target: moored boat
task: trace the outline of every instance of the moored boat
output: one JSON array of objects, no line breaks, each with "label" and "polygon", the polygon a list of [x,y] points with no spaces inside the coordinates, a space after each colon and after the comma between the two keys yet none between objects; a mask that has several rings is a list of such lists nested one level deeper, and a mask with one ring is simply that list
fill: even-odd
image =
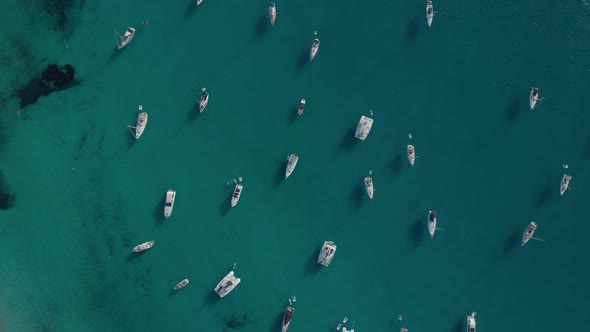
[{"label": "moored boat", "polygon": [[345,327],[344,326],[342,331],[345,332],[354,332],[354,329],[350,329],[350,330]]},{"label": "moored boat", "polygon": [[429,28],[430,27],[432,23],[434,14],[432,0],[427,0],[426,9],[426,17]]},{"label": "moored boat", "polygon": [[560,195],[563,195],[568,188],[569,188],[569,184],[572,179],[572,176],[567,174],[564,174],[561,181],[560,186]]},{"label": "moored boat", "polygon": [[177,284],[174,288],[174,290],[177,290],[182,288],[186,286],[189,282],[189,280],[187,279],[185,279],[183,280]]},{"label": "moored boat", "polygon": [[325,241],[322,247],[318,256],[318,263],[322,265],[328,267],[331,262],[335,255],[335,253],[337,248],[336,244],[332,241]]},{"label": "moored boat", "polygon": [[402,327],[401,329],[400,327],[400,332],[408,332],[408,329],[404,327]]},{"label": "moored boat", "polygon": [[436,212],[435,210],[430,210],[428,214],[428,228],[430,236],[433,237],[436,230],[437,217]]},{"label": "moored boat", "polygon": [[533,239],[533,237],[538,225],[533,221],[531,221],[529,225],[528,225],[523,233],[522,239],[521,246],[523,246],[532,239]]},{"label": "moored boat", "polygon": [[364,183],[366,191],[370,199],[373,199],[374,189],[372,177],[368,176],[364,178]]},{"label": "moored boat", "polygon": [[283,316],[281,332],[286,332],[288,329],[290,324],[293,317],[294,312],[294,308],[292,306],[288,306]]},{"label": "moored boat", "polygon": [[416,155],[415,154],[415,150],[414,146],[410,144],[410,145],[407,146],[407,156],[409,161],[412,167],[413,166],[414,166],[415,159]]},{"label": "moored boat", "polygon": [[197,2],[197,6],[198,6],[204,1],[202,0],[196,0]]},{"label": "moored boat", "polygon": [[530,109],[533,110],[538,100],[539,96],[539,89],[535,87],[532,87],[529,98],[530,105]]},{"label": "moored boat", "polygon": [[269,16],[271,25],[274,25],[276,18],[276,6],[274,2],[271,2],[269,6]]},{"label": "moored boat", "polygon": [[300,102],[300,105],[298,109],[298,115],[302,115],[303,114],[306,103],[306,100],[302,98]]},{"label": "moored boat", "polygon": [[206,91],[206,88],[204,88],[203,87],[202,92],[199,102],[199,107],[200,113],[202,113],[206,107],[208,103],[209,95]]},{"label": "moored boat", "polygon": [[[148,113],[144,112],[143,112],[138,115],[138,118],[135,126],[127,125],[129,126],[127,126],[136,139],[139,139],[143,133],[147,125],[148,119]],[[135,129],[135,132],[131,131],[132,128]]]},{"label": "moored boat", "polygon": [[166,194],[165,204],[164,211],[164,216],[167,220],[170,217],[173,210],[174,206],[176,192],[177,191],[173,189],[169,189]]},{"label": "moored boat", "polygon": [[298,162],[298,155],[296,154],[291,154],[288,158],[288,162],[286,168],[285,179],[287,179],[291,174],[295,168]]},{"label": "moored boat", "polygon": [[149,249],[154,245],[155,241],[154,240],[150,240],[152,241],[145,242],[134,247],[133,252],[140,252]]},{"label": "moored boat", "polygon": [[115,29],[114,31],[115,35],[120,39],[117,42],[118,49],[122,49],[124,47],[128,45],[133,38],[135,33],[135,29],[131,27],[129,27],[125,32],[123,36],[121,36]]},{"label": "moored boat", "polygon": [[317,38],[315,38],[312,44],[310,51],[310,61],[312,61],[315,57],[319,49],[320,44],[320,40]]},{"label": "moored boat", "polygon": [[467,316],[467,332],[476,332],[476,322],[475,318],[476,312],[474,311],[471,315]]},{"label": "moored boat", "polygon": [[221,298],[225,297],[228,294],[241,282],[241,279],[234,276],[234,271],[230,271],[217,285],[214,290],[220,297]]},{"label": "moored boat", "polygon": [[337,330],[340,330],[342,326],[341,322],[340,324],[339,322],[337,325]]},{"label": "moored boat", "polygon": [[373,123],[373,119],[362,115],[357,126],[355,133],[355,137],[362,140],[365,140],[367,136],[368,136],[371,130]]},{"label": "moored boat", "polygon": [[231,202],[231,206],[234,207],[238,204],[242,191],[243,187],[244,186],[240,184],[236,184],[234,191],[232,195]]}]

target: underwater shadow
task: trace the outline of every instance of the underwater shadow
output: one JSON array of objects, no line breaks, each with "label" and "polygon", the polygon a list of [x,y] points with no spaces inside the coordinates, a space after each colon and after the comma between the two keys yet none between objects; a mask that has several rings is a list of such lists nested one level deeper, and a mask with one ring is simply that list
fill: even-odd
[{"label": "underwater shadow", "polygon": [[403,157],[401,153],[399,153],[392,159],[391,164],[391,170],[393,175],[397,177],[398,176],[401,174],[401,170],[403,169]]},{"label": "underwater shadow", "polygon": [[510,123],[514,122],[522,110],[521,103],[518,99],[515,99],[508,105],[505,112],[505,116],[506,122]]},{"label": "underwater shadow", "polygon": [[298,58],[296,65],[296,70],[297,74],[301,73],[301,72],[309,61],[309,54],[307,51],[303,51]]},{"label": "underwater shadow", "polygon": [[223,217],[228,213],[231,208],[231,206],[230,202],[226,199],[224,199],[219,206],[220,215]]},{"label": "underwater shadow", "polygon": [[158,226],[163,224],[165,220],[163,213],[165,205],[166,196],[164,195],[159,201],[156,205],[153,212],[153,217],[155,221]]},{"label": "underwater shadow", "polygon": [[270,330],[268,331],[272,332],[281,331],[282,326],[282,322],[284,313],[278,313],[274,320],[273,321],[270,327]]},{"label": "underwater shadow", "polygon": [[462,318],[458,318],[452,326],[450,330],[450,332],[463,332],[464,323],[464,319]]},{"label": "underwater shadow", "polygon": [[318,262],[318,256],[319,252],[316,250],[309,256],[307,261],[305,265],[305,274],[316,274],[321,270],[322,266]]},{"label": "underwater shadow", "polygon": [[289,112],[287,124],[290,125],[291,125],[294,123],[298,116],[298,108],[292,108],[290,112]]},{"label": "underwater shadow", "polygon": [[358,209],[362,206],[365,194],[363,189],[365,189],[359,184],[355,184],[352,189],[350,193],[349,197],[351,204],[354,208]]},{"label": "underwater shadow", "polygon": [[223,320],[224,326],[224,331],[231,330],[238,330],[243,329],[246,325],[247,321],[247,317],[245,313],[241,314],[229,314],[225,316]]},{"label": "underwater shadow", "polygon": [[541,189],[537,195],[535,202],[535,208],[539,208],[547,204],[556,194],[556,190],[557,190],[554,185],[550,182],[546,181],[544,185]]},{"label": "underwater shadow", "polygon": [[505,239],[504,244],[502,250],[502,256],[504,256],[510,253],[516,248],[517,248],[520,242],[519,239],[521,235],[521,231],[519,230],[515,230]]},{"label": "underwater shadow", "polygon": [[135,252],[132,251],[132,252],[128,254],[127,259],[128,262],[131,262],[136,260],[145,254],[148,250],[143,250],[145,251]]},{"label": "underwater shadow", "polygon": [[270,23],[266,15],[261,15],[257,20],[257,21],[255,29],[255,35],[257,38],[261,38],[265,36],[268,32]]},{"label": "underwater shadow", "polygon": [[212,290],[210,291],[208,291],[203,298],[203,305],[208,306],[216,304],[220,299],[217,293]]},{"label": "underwater shadow", "polygon": [[282,161],[284,162],[281,162],[279,167],[276,172],[274,178],[274,188],[277,188],[285,179],[285,170],[288,162],[286,161]]},{"label": "underwater shadow", "polygon": [[415,42],[418,36],[420,30],[420,26],[418,22],[418,17],[413,17],[406,26],[405,33],[404,31],[406,45],[407,44],[411,44]]},{"label": "underwater shadow", "polygon": [[200,116],[202,114],[199,109],[199,105],[197,103],[190,108],[189,112],[187,112],[186,120],[189,122],[193,122],[197,120]]},{"label": "underwater shadow", "polygon": [[357,128],[350,128],[343,137],[339,145],[339,150],[342,151],[349,151],[353,149],[356,145],[358,143],[358,139],[355,137],[356,129]]},{"label": "underwater shadow", "polygon": [[412,222],[408,228],[409,239],[414,247],[418,247],[422,242],[424,240],[425,230],[426,225],[422,218],[416,217],[413,222]]},{"label": "underwater shadow", "polygon": [[187,5],[185,9],[184,16],[185,19],[189,18],[196,10],[197,8],[196,1],[192,0],[187,4]]}]

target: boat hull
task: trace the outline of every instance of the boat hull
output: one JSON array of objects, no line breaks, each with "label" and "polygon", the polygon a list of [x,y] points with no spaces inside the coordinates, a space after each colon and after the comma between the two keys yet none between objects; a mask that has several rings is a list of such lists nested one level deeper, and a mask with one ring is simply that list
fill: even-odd
[{"label": "boat hull", "polygon": [[373,119],[362,115],[357,126],[355,133],[355,137],[359,139],[364,141],[366,139],[370,132],[372,128],[373,123]]},{"label": "boat hull", "polygon": [[365,177],[364,181],[366,192],[370,199],[373,199],[374,191],[373,181],[371,177]]},{"label": "boat hull", "polygon": [[317,54],[317,53],[319,49],[320,44],[320,40],[316,38],[312,44],[312,46],[310,50],[310,61],[314,61],[313,60]]},{"label": "boat hull", "polygon": [[175,199],[176,191],[172,189],[169,189],[166,194],[165,204],[164,211],[164,218],[167,219],[170,217],[173,211]]},{"label": "boat hull", "polygon": [[298,155],[296,154],[291,154],[289,157],[288,162],[286,168],[285,175],[285,179],[287,179],[292,173],[297,165],[298,161]]},{"label": "boat hull", "polygon": [[336,244],[332,241],[325,241],[322,247],[318,256],[318,263],[326,267],[329,266],[335,255],[337,248]]},{"label": "boat hull", "polygon": [[129,44],[133,38],[135,33],[135,29],[131,27],[125,32],[125,33],[123,37],[119,42],[118,44],[118,48],[119,50],[123,48]]},{"label": "boat hull", "polygon": [[414,167],[415,159],[415,150],[413,145],[408,145],[407,148],[407,156],[409,161],[412,167],[413,165]]},{"label": "boat hull", "polygon": [[430,27],[432,24],[434,14],[433,9],[432,1],[427,1],[426,10],[426,18],[428,26]]},{"label": "boat hull", "polygon": [[[531,90],[529,98],[530,109],[533,110],[538,100],[538,91],[540,91],[536,88],[534,86]],[[535,92],[536,90],[536,95],[534,94]]]},{"label": "boat hull", "polygon": [[306,103],[306,100],[305,99],[301,99],[299,108],[298,109],[298,115],[302,115],[303,114]]},{"label": "boat hull", "polygon": [[521,246],[523,246],[531,240],[529,239],[532,239],[537,228],[538,227],[536,223],[535,222],[531,222],[527,227],[523,233],[521,244]]},{"label": "boat hull", "polygon": [[234,290],[241,281],[241,279],[234,276],[234,271],[230,271],[217,285],[214,290],[220,297],[221,298],[225,297],[228,294]]},{"label": "boat hull", "polygon": [[432,239],[434,235],[436,230],[437,219],[436,215],[436,211],[432,210],[430,210],[428,216],[428,229],[431,237]]},{"label": "boat hull", "polygon": [[177,290],[182,288],[186,286],[187,284],[188,286],[189,280],[187,279],[185,279],[183,280],[177,284],[174,288],[174,290]]},{"label": "boat hull", "polygon": [[269,16],[271,25],[274,25],[276,20],[276,7],[274,3],[271,3],[269,7]]},{"label": "boat hull", "polygon": [[203,93],[199,102],[199,110],[201,114],[204,111],[208,104],[209,95],[207,93]]},{"label": "boat hull", "polygon": [[560,186],[560,195],[563,195],[567,190],[569,188],[569,184],[572,178],[572,176],[565,174],[564,174],[561,181]]},{"label": "boat hull", "polygon": [[232,195],[231,202],[231,206],[234,207],[238,204],[243,189],[243,185],[239,184],[236,184],[234,191]]},{"label": "boat hull", "polygon": [[153,240],[151,241],[145,242],[141,244],[134,247],[133,252],[139,252],[144,251],[149,249],[154,245],[155,241]]},{"label": "boat hull", "polygon": [[147,125],[148,119],[148,114],[145,112],[143,112],[138,115],[138,119],[135,128],[135,138],[138,139],[141,137],[144,132]]},{"label": "boat hull", "polygon": [[466,332],[476,332],[476,324],[475,317],[471,316],[468,316],[467,319],[467,324]]},{"label": "boat hull", "polygon": [[286,310],[283,316],[281,330],[281,332],[287,332],[288,329],[290,324],[293,317],[294,312],[294,308],[290,306],[286,309]]}]

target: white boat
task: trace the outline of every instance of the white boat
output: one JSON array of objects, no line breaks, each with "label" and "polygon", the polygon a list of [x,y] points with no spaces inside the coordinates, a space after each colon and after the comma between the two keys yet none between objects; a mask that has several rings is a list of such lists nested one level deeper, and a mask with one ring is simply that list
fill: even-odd
[{"label": "white boat", "polygon": [[476,312],[474,312],[469,316],[467,316],[467,327],[466,331],[469,332],[476,332],[476,322],[475,318]]},{"label": "white boat", "polygon": [[561,181],[560,186],[560,195],[563,195],[568,188],[569,188],[569,184],[572,179],[572,176],[567,174],[564,174]]},{"label": "white boat", "polygon": [[319,49],[320,44],[320,40],[317,38],[315,38],[312,44],[310,52],[310,61],[312,61],[316,55]]},{"label": "white boat", "polygon": [[134,247],[133,252],[140,252],[149,249],[154,245],[155,241],[153,240],[151,241],[145,242]]},{"label": "white boat", "polygon": [[430,210],[428,213],[428,228],[431,238],[433,237],[436,230],[437,217],[436,212],[435,210]]},{"label": "white boat", "polygon": [[215,288],[214,291],[222,298],[231,292],[241,281],[241,279],[234,276],[234,271],[230,271],[218,284]]},{"label": "white boat", "polygon": [[400,327],[400,332],[408,332],[408,329],[404,327],[402,327],[401,329]]},{"label": "white boat", "polygon": [[354,332],[354,329],[351,329],[349,330],[345,327],[344,326],[342,331],[345,332]]},{"label": "white boat", "polygon": [[169,189],[166,194],[165,204],[164,211],[164,216],[167,220],[169,218],[173,210],[174,206],[176,191],[177,190]]},{"label": "white boat", "polygon": [[189,282],[189,280],[187,279],[185,279],[183,280],[177,284],[174,288],[174,290],[177,290],[182,288],[186,286]]},{"label": "white boat", "polygon": [[294,312],[294,308],[292,306],[288,306],[286,310],[283,317],[282,321],[282,325],[281,332],[286,332],[288,329],[290,324],[293,317]]},{"label": "white boat", "polygon": [[430,27],[432,23],[434,14],[432,0],[427,0],[426,9],[426,17],[429,28]]},{"label": "white boat", "polygon": [[298,155],[296,154],[291,154],[288,158],[288,162],[286,168],[285,179],[287,179],[291,174],[295,168],[298,162]]},{"label": "white boat", "polygon": [[274,2],[271,2],[269,6],[269,16],[271,24],[272,25],[274,25],[276,18],[276,6]]},{"label": "white boat", "polygon": [[298,115],[302,115],[303,114],[306,103],[306,100],[302,98],[300,102],[300,105],[298,109]]},{"label": "white boat", "polygon": [[347,323],[348,319],[348,317],[344,317],[343,322],[343,323]]},{"label": "white boat", "polygon": [[368,176],[364,178],[364,183],[366,191],[370,199],[373,199],[374,189],[372,177]]},{"label": "white boat", "polygon": [[133,38],[135,33],[135,29],[131,27],[129,27],[125,32],[123,36],[121,36],[115,29],[114,31],[115,35],[120,39],[117,42],[118,49],[121,49],[130,43],[130,42]]},{"label": "white boat", "polygon": [[[129,126],[127,126],[136,139],[139,139],[143,133],[147,125],[148,119],[148,114],[145,112],[143,112],[138,115],[138,118],[135,126],[127,125]],[[130,129],[135,129],[135,132],[134,132]]]},{"label": "white boat", "polygon": [[534,87],[532,87],[529,98],[530,105],[530,109],[533,110],[538,100],[539,96],[539,89]]},{"label": "white boat", "polygon": [[322,247],[318,257],[318,263],[322,265],[328,267],[334,257],[337,248],[336,244],[332,241],[325,241]]},{"label": "white boat", "polygon": [[373,124],[373,119],[362,115],[357,126],[355,134],[355,137],[364,141],[369,134]]},{"label": "white boat", "polygon": [[202,0],[196,0],[197,2],[197,6],[198,6],[204,1]]},{"label": "white boat", "polygon": [[415,153],[415,149],[413,145],[411,145],[411,144],[407,146],[407,156],[409,161],[412,167],[413,166],[414,166],[415,159],[416,157]]},{"label": "white boat", "polygon": [[531,221],[531,222],[527,227],[523,233],[522,242],[521,241],[521,246],[524,246],[529,240],[533,239],[533,236],[537,228],[537,224],[533,221]]},{"label": "white boat", "polygon": [[341,322],[340,324],[339,322],[337,325],[337,330],[340,330],[342,326]]},{"label": "white boat", "polygon": [[208,103],[209,95],[206,91],[206,88],[204,88],[203,87],[202,92],[199,102],[199,107],[200,113],[202,113],[206,107]]},{"label": "white boat", "polygon": [[243,187],[244,186],[240,184],[236,184],[234,191],[232,195],[231,202],[231,206],[234,207],[238,204],[242,191]]}]

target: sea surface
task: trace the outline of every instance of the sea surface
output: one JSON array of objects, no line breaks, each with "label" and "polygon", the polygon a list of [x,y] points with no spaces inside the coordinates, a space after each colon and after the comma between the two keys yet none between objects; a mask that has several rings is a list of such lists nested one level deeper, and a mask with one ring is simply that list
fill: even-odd
[{"label": "sea surface", "polygon": [[[289,298],[296,295],[295,312],[289,331],[332,332],[345,315],[356,332],[409,331],[464,332],[466,316],[475,311],[479,331],[543,332],[585,330],[590,323],[590,269],[587,256],[587,205],[590,198],[590,140],[587,98],[590,85],[590,4],[586,0],[542,2],[529,0],[433,1],[436,14],[431,28],[426,25],[425,1],[277,0],[277,24],[268,23],[268,1],[206,0],[197,8],[195,1],[114,0],[3,0],[0,6],[0,326],[1,332],[188,331],[277,331]],[[18,92],[50,64],[73,65],[79,84],[21,107]],[[212,289],[232,268],[242,281],[232,293],[220,300]],[[137,142],[125,126],[135,124],[139,104],[150,115],[145,133]],[[339,248],[329,268],[317,265],[318,252],[325,240],[334,240]],[[353,137],[360,116],[373,112],[374,126],[365,142]],[[129,25],[138,29],[129,46],[117,51],[113,29],[123,33]],[[163,220],[163,200],[167,189],[178,190],[172,218]],[[539,225],[535,236],[541,239],[520,247],[521,234],[532,219]],[[428,210],[437,210],[439,231],[430,239],[426,224]],[[244,188],[239,205],[229,208],[235,180],[242,176]],[[288,180],[283,179],[288,154],[298,153],[299,164]],[[364,192],[363,179],[371,171],[376,190],[373,201]],[[540,87],[540,101],[532,112],[527,102],[531,86]],[[201,115],[196,100],[205,86],[210,94],[209,105]],[[134,245],[155,239],[155,247],[139,255],[130,254]],[[565,172],[573,176],[570,190],[560,197],[559,182]],[[315,30],[322,43],[315,60],[308,61]],[[406,145],[415,145],[418,158],[412,168],[406,157]],[[191,284],[174,294],[172,287],[186,277]],[[300,98],[308,100],[303,116],[295,115]]]}]

